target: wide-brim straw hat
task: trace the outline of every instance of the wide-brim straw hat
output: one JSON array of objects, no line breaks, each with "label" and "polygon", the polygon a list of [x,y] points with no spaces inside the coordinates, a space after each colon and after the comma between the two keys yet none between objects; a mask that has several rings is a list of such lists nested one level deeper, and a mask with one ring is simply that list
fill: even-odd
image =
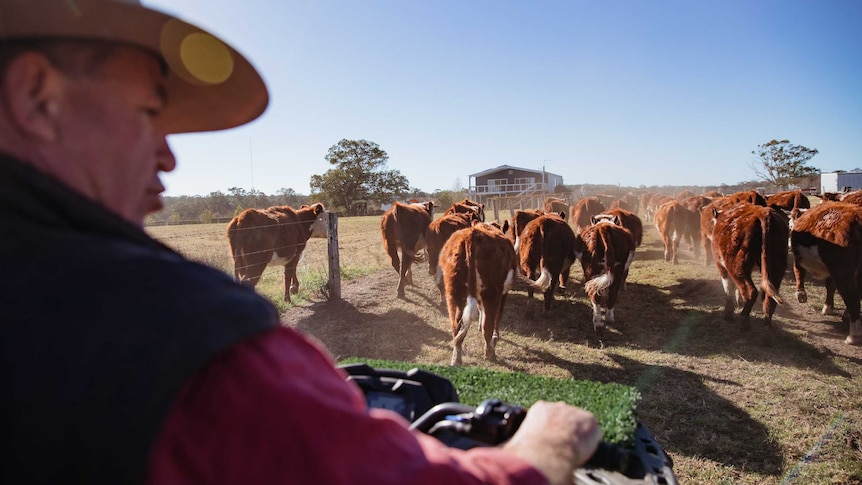
[{"label": "wide-brim straw hat", "polygon": [[140,0],[0,0],[0,49],[4,40],[38,38],[63,38],[105,40],[128,44],[150,50],[160,56],[168,66],[166,85],[168,102],[161,116],[166,133],[199,132],[231,128],[249,122],[263,113],[268,103],[268,93],[262,78],[249,61],[233,48],[210,33],[170,15],[141,6]]}]

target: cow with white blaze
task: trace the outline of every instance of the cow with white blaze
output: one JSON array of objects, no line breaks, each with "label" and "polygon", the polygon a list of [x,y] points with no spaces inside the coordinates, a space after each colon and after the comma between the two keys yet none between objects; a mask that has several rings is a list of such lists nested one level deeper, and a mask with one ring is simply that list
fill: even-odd
[{"label": "cow with white blaze", "polygon": [[834,306],[834,293],[836,288],[844,301],[849,322],[849,332],[845,342],[854,345],[862,344],[862,321],[860,321],[860,301],[862,285],[862,207],[850,203],[838,202],[824,202],[797,217],[790,238],[791,248],[794,258],[794,271],[796,279],[797,300],[801,303],[807,302],[807,294],[804,287],[804,278],[807,273],[811,273],[814,277],[825,280],[827,293],[823,313],[832,313]]},{"label": "cow with white blaze", "polygon": [[581,261],[584,274],[585,289],[592,303],[594,331],[601,336],[606,322],[614,323],[614,309],[620,289],[623,285],[635,253],[635,243],[630,231],[616,224],[600,223],[586,228],[577,236],[576,253]]}]

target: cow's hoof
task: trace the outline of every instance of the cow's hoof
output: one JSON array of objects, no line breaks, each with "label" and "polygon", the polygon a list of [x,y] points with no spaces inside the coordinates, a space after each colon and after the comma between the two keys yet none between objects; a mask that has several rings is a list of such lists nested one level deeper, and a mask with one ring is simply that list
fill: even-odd
[{"label": "cow's hoof", "polygon": [[835,310],[833,306],[826,304],[825,303],[821,311],[821,314],[825,316],[826,315],[833,315],[835,314]]},{"label": "cow's hoof", "polygon": [[296,285],[290,287],[290,294],[294,295],[298,294],[298,285]]},{"label": "cow's hoof", "polygon": [[800,303],[806,303],[807,301],[807,293],[803,291],[796,292],[797,300]]},{"label": "cow's hoof", "polygon": [[849,336],[845,339],[845,343],[851,345],[858,345],[862,344],[862,335],[847,335]]}]

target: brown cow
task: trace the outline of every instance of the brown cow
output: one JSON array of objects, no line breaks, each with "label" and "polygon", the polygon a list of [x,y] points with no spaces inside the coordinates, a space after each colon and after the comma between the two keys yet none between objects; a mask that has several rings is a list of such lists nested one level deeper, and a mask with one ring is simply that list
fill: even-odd
[{"label": "brown cow", "polygon": [[632,212],[633,208],[625,198],[621,198],[612,202],[608,208],[609,209],[621,209]]},{"label": "brown cow", "polygon": [[695,194],[690,190],[684,190],[677,194],[675,198],[679,201],[695,196]]},{"label": "brown cow", "polygon": [[441,272],[451,325],[453,349],[451,365],[462,365],[462,344],[472,322],[478,321],[484,340],[484,357],[491,361],[496,360],[495,347],[499,337],[498,328],[507,295],[512,286],[517,270],[517,261],[511,242],[496,228],[480,223],[474,223],[472,227],[456,231],[445,243],[440,255]]},{"label": "brown cow", "polygon": [[590,223],[595,224],[604,221],[614,223],[627,229],[631,232],[636,248],[642,244],[643,230],[643,224],[639,217],[633,212],[622,209],[610,209],[593,217]]},{"label": "brown cow", "polygon": [[509,236],[516,253],[519,251],[520,243],[520,236],[528,223],[533,220],[545,214],[544,210],[534,209],[528,209],[526,210],[516,210],[511,220]]},{"label": "brown cow", "polygon": [[858,191],[849,192],[841,195],[840,201],[854,204],[858,205],[862,205],[862,190],[856,190]]},{"label": "brown cow", "polygon": [[832,313],[834,306],[834,293],[837,289],[845,303],[847,315],[849,319],[849,331],[845,343],[853,345],[862,344],[862,321],[860,321],[860,288],[862,288],[862,207],[844,202],[824,202],[802,214],[795,222],[790,238],[792,252],[794,256],[794,270],[796,281],[797,298],[800,303],[807,302],[807,296],[804,286],[804,279],[807,271],[817,278],[825,279],[827,293],[823,313]]},{"label": "brown cow", "polygon": [[[564,288],[569,276],[571,266],[576,259],[575,250],[575,235],[571,228],[566,221],[554,213],[550,213],[539,217],[530,221],[522,231],[518,253],[520,268],[528,278],[535,279],[535,283],[543,289],[545,311],[549,310],[559,280],[559,287]],[[529,314],[534,291],[528,288],[527,314]]]},{"label": "brown cow", "polygon": [[590,219],[591,217],[604,211],[605,207],[597,197],[587,197],[579,200],[571,207],[570,216],[570,220],[576,234],[580,233],[583,229],[590,226]]},{"label": "brown cow", "polygon": [[478,214],[474,212],[456,213],[447,214],[431,222],[426,230],[425,235],[426,247],[428,262],[428,271],[431,276],[435,276],[435,281],[441,293],[441,304],[445,304],[445,295],[442,278],[437,276],[439,273],[439,256],[443,246],[452,234],[459,230],[471,227],[473,221],[478,221]]},{"label": "brown cow", "polygon": [[[396,202],[384,214],[381,221],[381,231],[385,250],[389,256],[393,267],[399,274],[399,281],[397,289],[397,296],[402,299],[405,295],[405,286],[412,283],[412,265],[418,252],[426,247],[425,232],[432,219],[434,203],[430,202],[407,204]],[[401,259],[398,253],[399,247],[401,251]]]},{"label": "brown cow", "polygon": [[711,199],[704,196],[691,196],[680,201],[681,205],[690,211],[687,214],[687,225],[685,237],[690,244],[690,248],[694,253],[695,258],[699,258],[701,246],[706,252],[710,252],[709,248],[702,246],[703,235],[701,231],[701,214],[704,207],[711,203]]},{"label": "brown cow", "polygon": [[662,240],[665,249],[664,252],[665,261],[678,265],[678,259],[679,243],[682,238],[690,233],[692,216],[691,212],[680,204],[678,200],[672,199],[657,207],[654,218],[656,227]]},{"label": "brown cow", "polygon": [[[591,300],[593,307],[593,318],[594,330],[598,335],[602,335],[605,322],[614,323],[614,309],[620,288],[624,283],[635,253],[635,245],[631,234],[627,229],[614,224],[600,223],[588,227],[579,235],[576,244],[576,254],[581,262],[584,274],[585,289]],[[601,314],[604,313],[604,322]]]},{"label": "brown cow", "polygon": [[721,197],[724,197],[725,195],[718,191],[713,190],[705,193],[704,192],[703,196],[708,198],[713,199]]},{"label": "brown cow", "polygon": [[647,207],[651,198],[654,194],[649,192],[645,192],[640,195],[639,200],[639,204],[640,208],[644,210],[644,216],[647,221],[651,221],[651,214],[647,214]]},{"label": "brown cow", "polygon": [[478,220],[484,222],[485,220],[484,205],[466,198],[462,201],[453,203],[444,213],[444,215],[455,213],[465,213],[472,212],[478,215]]},{"label": "brown cow", "polygon": [[766,196],[766,205],[769,207],[774,207],[782,209],[788,212],[794,212],[803,209],[807,209],[811,208],[809,199],[803,194],[801,190],[794,190],[790,191],[786,191]]},{"label": "brown cow", "polygon": [[546,197],[543,202],[542,209],[545,212],[568,212],[569,208],[568,202],[564,199],[556,197]]},{"label": "brown cow", "polygon": [[283,278],[284,300],[290,302],[292,293],[298,293],[299,283],[296,274],[296,268],[306,244],[309,238],[327,238],[325,207],[321,203],[317,203],[296,210],[288,206],[274,206],[265,210],[247,209],[232,219],[227,226],[227,236],[232,257],[234,261],[234,274],[237,281],[254,288],[268,265],[282,265],[284,269]]},{"label": "brown cow", "polygon": [[655,213],[659,206],[666,202],[670,201],[675,199],[668,196],[661,194],[653,194],[650,198],[645,207],[645,212],[647,221],[655,221]]},{"label": "brown cow", "polygon": [[705,263],[707,266],[713,262],[712,240],[715,223],[714,209],[720,212],[734,205],[743,204],[749,204],[746,202],[735,202],[727,197],[716,197],[700,211],[700,231],[702,247],[704,251]]},{"label": "brown cow", "polygon": [[713,253],[725,293],[724,319],[732,319],[736,302],[741,299],[742,308],[740,313],[743,327],[748,327],[752,308],[757,299],[758,293],[750,275],[756,265],[760,267],[763,302],[764,325],[770,326],[776,306],[781,302],[778,291],[787,266],[787,243],[789,235],[788,221],[784,213],[777,209],[747,204],[735,204],[723,211],[713,210],[715,221],[712,244]]},{"label": "brown cow", "polygon": [[762,195],[753,190],[750,191],[745,191],[737,192],[726,197],[733,202],[747,202],[753,204],[753,205],[766,206],[766,199]]}]

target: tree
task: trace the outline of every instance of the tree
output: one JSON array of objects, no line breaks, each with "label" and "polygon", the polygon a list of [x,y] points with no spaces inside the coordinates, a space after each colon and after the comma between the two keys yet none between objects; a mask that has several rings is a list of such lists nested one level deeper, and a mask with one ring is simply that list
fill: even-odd
[{"label": "tree", "polygon": [[758,157],[757,163],[750,163],[751,167],[759,178],[775,185],[782,189],[788,188],[788,186],[796,184],[799,179],[820,172],[817,168],[806,166],[807,162],[818,153],[818,150],[799,145],[792,145],[787,139],[779,141],[774,139],[760,146],[751,153]]},{"label": "tree", "polygon": [[402,197],[409,189],[408,180],[397,170],[385,170],[388,156],[376,143],[365,140],[343,140],[330,147],[325,158],[334,168],[328,170],[322,175],[312,175],[310,182],[312,196],[324,200],[327,206],[344,210],[350,215],[356,214],[358,205],[356,203],[362,201],[386,202],[395,197]]}]

